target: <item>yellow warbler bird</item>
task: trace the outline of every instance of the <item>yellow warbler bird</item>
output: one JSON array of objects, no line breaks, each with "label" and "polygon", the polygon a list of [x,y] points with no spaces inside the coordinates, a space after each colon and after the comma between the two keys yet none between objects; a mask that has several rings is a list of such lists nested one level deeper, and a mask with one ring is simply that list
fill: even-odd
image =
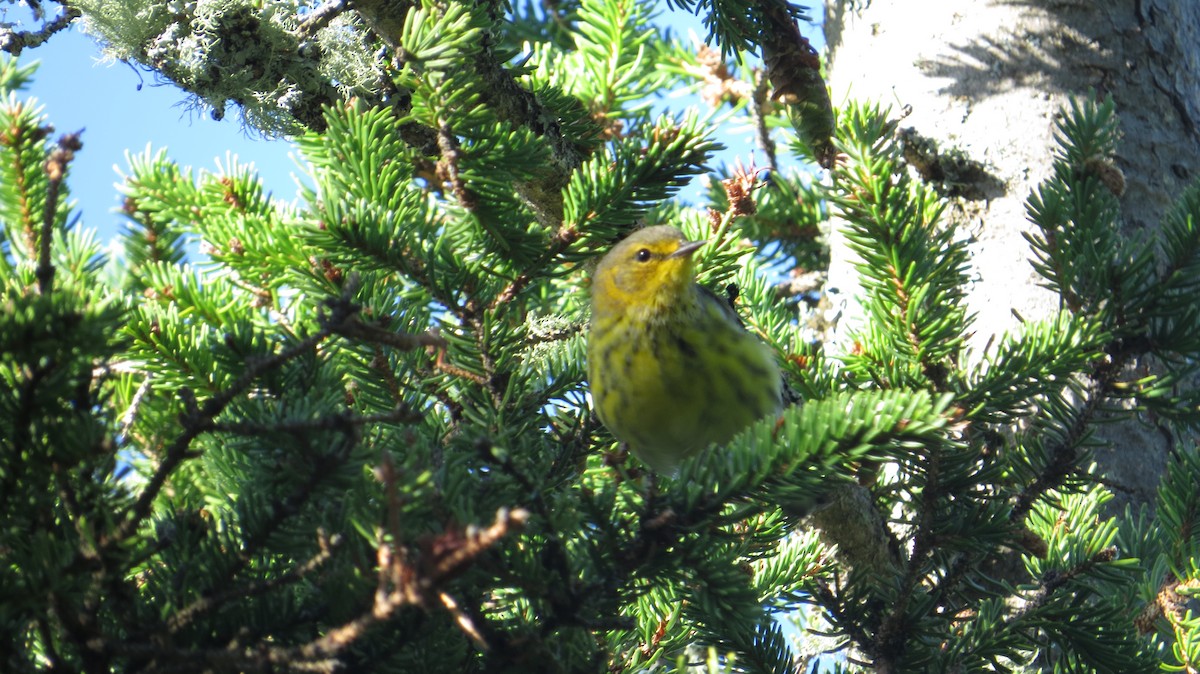
[{"label": "yellow warbler bird", "polygon": [[706,241],[687,241],[681,231],[671,226],[655,226],[636,231],[614,247],[599,263],[592,280],[592,314],[588,348],[590,386],[595,408],[606,427],[654,471],[672,473],[681,461],[713,443],[724,443],[755,420],[780,412],[783,404],[782,378],[771,350],[757,338],[746,331],[730,305],[695,282],[693,254]]}]

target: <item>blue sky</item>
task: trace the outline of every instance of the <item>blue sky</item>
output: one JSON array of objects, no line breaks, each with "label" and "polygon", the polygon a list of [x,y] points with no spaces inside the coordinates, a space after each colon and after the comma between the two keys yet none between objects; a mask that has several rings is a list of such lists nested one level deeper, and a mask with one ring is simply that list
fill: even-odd
[{"label": "blue sky", "polygon": [[182,166],[217,171],[217,160],[224,162],[227,154],[236,155],[240,163],[254,163],[268,191],[290,201],[297,191],[293,174],[299,173],[290,142],[250,137],[242,127],[233,109],[223,122],[214,121],[204,112],[187,107],[187,95],[173,85],[159,83],[148,73],[136,71],[128,65],[99,63],[100,50],[92,38],[74,29],[53,36],[45,45],[23,52],[20,63],[41,62],[28,93],[41,103],[57,134],[82,130],[83,148],[73,164],[68,184],[82,214],[81,226],[96,229],[101,241],[112,240],[125,220],[117,211],[121,198],[114,184],[121,179],[116,169],[127,170],[126,152],[141,154],[149,144],[155,151],[166,146],[169,157]]}]

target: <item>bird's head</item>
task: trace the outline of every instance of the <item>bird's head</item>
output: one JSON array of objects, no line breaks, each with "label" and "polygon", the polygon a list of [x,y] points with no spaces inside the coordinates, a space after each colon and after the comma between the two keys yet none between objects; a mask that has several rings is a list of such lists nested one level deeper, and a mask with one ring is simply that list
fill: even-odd
[{"label": "bird's head", "polygon": [[688,241],[680,230],[672,226],[662,225],[638,230],[620,242],[602,259],[594,274],[592,292],[594,313],[652,313],[668,306],[690,288],[695,276],[692,255],[706,241]]}]

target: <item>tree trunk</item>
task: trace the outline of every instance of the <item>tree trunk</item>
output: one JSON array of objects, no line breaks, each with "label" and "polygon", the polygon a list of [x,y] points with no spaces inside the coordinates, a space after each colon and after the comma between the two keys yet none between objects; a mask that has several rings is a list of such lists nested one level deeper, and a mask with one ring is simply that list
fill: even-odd
[{"label": "tree trunk", "polygon": [[[982,183],[970,198],[957,198],[945,217],[970,240],[976,280],[967,300],[977,319],[971,345],[978,353],[994,335],[1017,328],[1021,319],[1041,318],[1058,308],[1056,296],[1040,286],[1023,233],[1028,227],[1023,200],[1051,171],[1055,114],[1073,96],[1112,95],[1124,133],[1116,163],[1127,180],[1122,202],[1125,232],[1156,228],[1163,214],[1200,168],[1200,3],[1171,0],[1035,0],[1028,2],[993,0],[944,0],[916,3],[906,0],[842,1],[827,2],[825,25],[830,53],[828,75],[835,106],[851,97],[892,105],[894,116],[912,110],[900,124],[943,149],[956,148],[983,165],[995,181]],[[1152,418],[1137,422],[1101,428],[1110,446],[1097,453],[1102,472],[1117,485],[1118,503],[1151,501],[1174,437]],[[855,271],[834,225],[830,279],[830,319],[841,317],[833,344],[856,324]]]}]

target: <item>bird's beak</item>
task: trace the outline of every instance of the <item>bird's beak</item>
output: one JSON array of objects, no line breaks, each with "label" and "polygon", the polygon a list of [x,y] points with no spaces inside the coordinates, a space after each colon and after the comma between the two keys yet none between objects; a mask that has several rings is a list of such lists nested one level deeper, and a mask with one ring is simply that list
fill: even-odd
[{"label": "bird's beak", "polygon": [[675,251],[666,256],[669,259],[689,256],[708,242],[705,240],[700,240],[698,241],[693,241],[685,242]]}]

